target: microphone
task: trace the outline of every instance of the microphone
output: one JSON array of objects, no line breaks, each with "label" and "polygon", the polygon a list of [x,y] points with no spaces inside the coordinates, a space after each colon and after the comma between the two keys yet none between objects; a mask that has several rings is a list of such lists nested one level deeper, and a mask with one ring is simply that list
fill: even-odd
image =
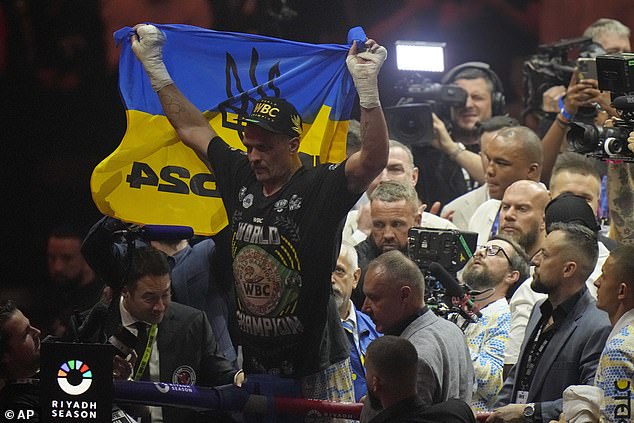
[{"label": "microphone", "polygon": [[120,325],[115,331],[112,336],[107,341],[114,346],[117,350],[116,354],[120,356],[125,359],[134,349],[137,342],[138,337],[136,336],[122,325]]},{"label": "microphone", "polygon": [[159,241],[163,240],[168,241],[172,241],[192,238],[194,235],[193,228],[188,226],[168,225],[145,225],[140,228],[141,237],[148,241]]},{"label": "microphone", "polygon": [[467,309],[468,316],[475,324],[482,315],[477,306],[473,303],[467,289],[464,285],[460,285],[456,280],[446,269],[436,262],[430,263],[429,269],[433,276],[437,278],[440,283],[445,287],[447,295],[452,297],[459,298],[459,308],[462,310]]},{"label": "microphone", "polygon": [[106,318],[109,312],[108,305],[102,302],[98,302],[93,308],[90,312],[88,316],[77,331],[77,339],[81,342],[87,340],[95,334],[99,329],[102,325]]},{"label": "microphone", "polygon": [[613,101],[613,106],[617,109],[623,111],[634,111],[634,98],[633,94],[628,96],[622,96],[616,97]]},{"label": "microphone", "polygon": [[178,241],[184,239],[191,239],[194,235],[193,228],[188,226],[170,225],[152,225],[150,224],[113,232],[114,235],[126,235],[141,238],[147,241]]},{"label": "microphone", "polygon": [[435,262],[431,262],[429,268],[430,272],[438,279],[445,288],[448,295],[452,297],[461,297],[466,294],[465,289],[461,287],[451,274],[443,267],[439,263]]}]

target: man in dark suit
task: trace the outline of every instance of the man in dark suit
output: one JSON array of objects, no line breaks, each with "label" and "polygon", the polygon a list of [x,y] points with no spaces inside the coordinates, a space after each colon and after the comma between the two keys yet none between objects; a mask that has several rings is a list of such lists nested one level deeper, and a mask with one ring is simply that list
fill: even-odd
[{"label": "man in dark suit", "polygon": [[172,263],[171,277],[172,281],[172,289],[175,301],[195,308],[204,311],[210,323],[221,354],[231,361],[235,363],[237,359],[237,354],[230,335],[230,315],[234,312],[232,302],[231,287],[221,280],[218,269],[211,263],[218,263],[216,256],[216,243],[211,239],[204,239],[192,245],[185,239],[178,240],[159,240],[149,242],[152,246],[162,251],[171,257]]},{"label": "man in dark suit", "polygon": [[[132,255],[126,281],[121,290],[121,299],[116,297],[103,326],[94,337],[94,341],[103,341],[112,335],[119,326],[123,326],[138,337],[136,351],[138,356],[131,376],[136,380],[148,380],[189,385],[213,386],[234,383],[237,372],[230,362],[219,353],[210,324],[204,312],[181,304],[171,302],[171,286],[170,269],[167,257],[164,253],[152,247],[146,246],[130,250]],[[167,407],[150,407],[151,421],[162,421],[166,423],[195,422],[199,416],[194,411]]]},{"label": "man in dark suit", "polygon": [[606,313],[596,308],[596,302],[589,293],[585,281],[594,269],[597,260],[598,250],[596,234],[584,226],[568,223],[556,223],[551,226],[550,231],[541,248],[534,257],[535,271],[531,288],[536,291],[547,294],[548,298],[536,304],[528,323],[518,362],[511,370],[498,397],[495,410],[486,422],[506,422],[515,421],[540,422],[558,418],[562,410],[563,392],[567,386],[581,384],[592,385],[603,346],[610,331],[610,323]]}]

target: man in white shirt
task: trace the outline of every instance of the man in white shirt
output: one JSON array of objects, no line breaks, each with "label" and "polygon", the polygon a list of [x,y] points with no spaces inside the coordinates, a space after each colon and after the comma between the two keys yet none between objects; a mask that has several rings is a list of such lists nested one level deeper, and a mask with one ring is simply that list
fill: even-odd
[{"label": "man in white shirt", "polygon": [[[414,164],[414,160],[411,150],[406,145],[394,140],[389,140],[389,153],[388,164],[378,176],[372,181],[364,195],[370,197],[372,193],[381,181],[395,181],[407,183],[415,187],[418,180],[419,169]],[[343,235],[343,242],[352,245],[356,245],[365,240],[371,231],[372,225],[370,210],[370,203],[366,202],[359,210],[353,210],[349,212],[344,226]],[[431,213],[425,212],[427,205],[421,205],[421,216],[418,225],[421,226],[439,229],[457,229],[455,225],[446,219],[437,216]]]},{"label": "man in white shirt", "polygon": [[468,230],[479,234],[478,244],[484,244],[490,236],[497,233],[499,222],[499,205],[506,189],[514,182],[520,180],[526,180],[539,181],[543,159],[542,143],[535,133],[527,127],[518,126],[500,130],[495,138],[488,143],[485,155],[487,161],[486,178],[490,199],[479,206],[471,218]]},{"label": "man in white shirt", "polygon": [[484,245],[479,247],[463,269],[462,280],[476,293],[471,296],[475,308],[482,313],[477,322],[457,316],[453,318],[463,331],[466,338],[474,368],[477,386],[471,401],[472,408],[476,411],[490,411],[496,396],[499,392],[504,381],[503,372],[505,350],[508,342],[511,316],[507,298],[516,286],[528,277],[529,272],[528,257],[520,245],[509,237],[498,235]]},{"label": "man in white shirt", "polygon": [[[466,193],[445,205],[441,212],[441,216],[451,221],[461,230],[468,230],[469,221],[479,206],[490,198],[485,174],[488,164],[486,153],[489,142],[495,138],[501,129],[509,127],[519,126],[519,122],[515,119],[507,116],[495,116],[490,119],[478,125],[481,132],[480,139],[480,150],[479,157],[482,165],[483,179],[484,183],[477,188]],[[471,154],[476,156],[476,153],[464,151],[463,155]]]},{"label": "man in white shirt", "polygon": [[597,308],[607,312],[612,325],[612,329],[600,358],[595,379],[595,385],[604,391],[604,398],[601,408],[601,417],[606,421],[613,422],[624,421],[631,413],[633,404],[634,388],[632,382],[634,378],[634,246],[621,246],[613,250],[603,266],[601,276],[596,280],[595,284],[598,289]]},{"label": "man in white shirt", "polygon": [[[137,345],[135,349],[138,356],[131,377],[135,380],[145,380],[192,385],[214,386],[228,384],[236,382],[237,371],[228,360],[220,354],[210,325],[204,312],[171,301],[171,285],[170,268],[166,254],[152,247],[141,247],[132,249],[131,263],[121,294],[118,306],[112,307],[102,327],[95,336],[95,341],[102,341],[109,338],[121,325],[137,336]],[[150,407],[151,422],[178,423],[192,421],[196,418],[196,411],[164,407]],[[91,252],[107,256],[107,251],[83,248],[84,253]]]}]

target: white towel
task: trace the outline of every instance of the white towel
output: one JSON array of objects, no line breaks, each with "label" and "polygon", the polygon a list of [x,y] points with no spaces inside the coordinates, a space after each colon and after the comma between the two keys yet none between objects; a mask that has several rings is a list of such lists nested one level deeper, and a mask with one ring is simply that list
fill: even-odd
[{"label": "white towel", "polygon": [[567,422],[574,423],[592,423],[599,422],[600,414],[600,407],[603,401],[603,390],[597,387],[585,385],[572,385],[565,389],[563,395],[563,411],[566,417]]}]

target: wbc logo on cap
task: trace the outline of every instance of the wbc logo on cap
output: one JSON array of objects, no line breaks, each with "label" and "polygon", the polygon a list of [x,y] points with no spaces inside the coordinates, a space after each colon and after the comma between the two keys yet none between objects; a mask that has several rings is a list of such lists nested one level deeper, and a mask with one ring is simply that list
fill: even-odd
[{"label": "wbc logo on cap", "polygon": [[277,117],[280,111],[279,107],[273,107],[269,104],[265,103],[264,101],[260,101],[254,106],[253,115],[257,114],[267,116],[273,119]]}]

